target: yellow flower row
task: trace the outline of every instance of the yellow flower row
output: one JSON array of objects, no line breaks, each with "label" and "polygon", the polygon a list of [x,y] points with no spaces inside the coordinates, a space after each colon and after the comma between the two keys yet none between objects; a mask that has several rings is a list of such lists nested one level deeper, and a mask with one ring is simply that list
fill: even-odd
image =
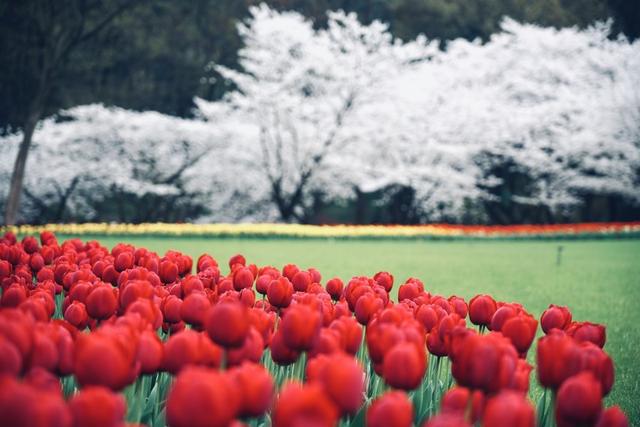
[{"label": "yellow flower row", "polygon": [[329,237],[406,237],[429,236],[448,236],[463,235],[462,231],[435,225],[411,226],[364,226],[338,225],[324,226],[274,223],[212,224],[191,224],[155,223],[133,224],[97,223],[86,223],[84,224],[51,224],[34,226],[30,225],[24,225],[6,228],[5,231],[11,231],[19,235],[34,234],[47,230],[61,234],[84,235],[160,235],[183,236],[211,236],[216,235],[241,236],[245,235],[256,236]]},{"label": "yellow flower row", "polygon": [[61,234],[80,235],[153,235],[176,236],[220,236],[291,237],[332,237],[339,238],[378,237],[384,238],[425,237],[490,236],[498,237],[511,236],[564,235],[589,234],[619,234],[640,233],[640,222],[625,223],[575,224],[544,226],[507,226],[503,227],[450,225],[446,224],[403,226],[357,225],[309,225],[276,223],[208,224],[189,224],[159,223],[133,224],[99,223],[71,224],[23,225],[3,228],[3,232],[10,231],[20,235],[33,234],[46,230]]}]

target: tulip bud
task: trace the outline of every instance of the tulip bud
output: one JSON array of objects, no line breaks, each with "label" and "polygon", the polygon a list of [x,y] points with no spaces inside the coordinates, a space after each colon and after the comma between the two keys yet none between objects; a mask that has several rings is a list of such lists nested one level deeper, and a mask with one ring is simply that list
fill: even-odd
[{"label": "tulip bud", "polygon": [[422,427],[472,427],[465,419],[463,415],[455,413],[442,413],[432,417],[426,422],[424,423]]},{"label": "tulip bud", "polygon": [[233,275],[233,286],[236,291],[240,291],[246,288],[250,288],[253,286],[254,276],[251,270],[247,267],[243,267],[235,271]]},{"label": "tulip bud", "polygon": [[203,292],[193,292],[183,300],[183,302],[180,307],[180,315],[182,320],[198,329],[203,326],[207,312],[210,308],[211,304],[209,300]]},{"label": "tulip bud", "polygon": [[328,396],[338,408],[342,414],[355,414],[361,406],[363,402],[364,386],[365,377],[362,368],[354,358],[345,354],[340,353],[336,353],[328,356],[323,355],[309,361],[307,372],[314,369],[313,364],[318,365],[312,375],[307,374],[308,382],[316,382],[322,386]]},{"label": "tulip bud", "polygon": [[599,381],[589,372],[583,372],[567,379],[560,387],[556,399],[556,420],[559,425],[591,425],[595,424],[602,409],[602,393]]},{"label": "tulip bud", "polygon": [[267,296],[269,303],[275,307],[280,308],[285,308],[289,306],[291,302],[293,291],[293,286],[289,280],[285,277],[281,277],[276,280],[273,280],[269,285],[267,292]]},{"label": "tulip bud", "polygon": [[245,417],[256,417],[265,413],[271,406],[274,395],[274,382],[268,371],[261,365],[246,362],[239,366],[228,371],[233,380],[238,386],[240,395],[242,396],[240,403],[240,416]]},{"label": "tulip bud", "polygon": [[618,406],[614,406],[604,410],[601,414],[595,427],[629,427],[629,422],[626,416],[622,410]]},{"label": "tulip bud", "polygon": [[178,265],[170,260],[165,260],[160,262],[158,273],[159,273],[159,276],[163,283],[167,284],[175,282],[178,278]]},{"label": "tulip bud", "polygon": [[585,341],[589,341],[595,344],[601,348],[603,348],[606,342],[606,329],[604,325],[596,324],[589,322],[577,322],[572,324],[566,329],[567,334],[575,339],[575,340],[580,342]]},{"label": "tulip bud", "polygon": [[224,347],[235,348],[242,346],[249,331],[249,317],[247,308],[242,303],[230,302],[222,302],[213,306],[206,315],[205,322],[205,327],[210,338],[217,344]]},{"label": "tulip bud", "polygon": [[529,403],[524,395],[520,393],[511,391],[504,391],[489,399],[484,410],[483,421],[482,425],[485,427],[501,427],[507,425],[515,427],[536,427],[534,407]]},{"label": "tulip bud", "polygon": [[421,383],[426,371],[426,355],[424,349],[417,348],[414,344],[406,343],[401,343],[396,345],[384,356],[383,367],[383,377],[388,384],[393,387],[405,390],[413,390]]},{"label": "tulip bud", "polygon": [[106,319],[114,315],[118,307],[116,296],[113,288],[108,285],[98,285],[89,294],[86,299],[86,306],[88,314],[95,319],[101,320]]},{"label": "tulip bud", "polygon": [[106,388],[98,386],[91,386],[82,389],[71,398],[69,402],[69,408],[76,426],[114,426],[123,423],[127,407],[126,402],[122,395],[114,393],[110,390]]},{"label": "tulip bud", "polygon": [[236,417],[240,404],[240,396],[231,379],[226,375],[210,369],[199,367],[188,367],[178,374],[167,396],[166,410],[167,424],[171,427],[213,426],[227,426]]},{"label": "tulip bud", "polygon": [[329,280],[326,284],[326,288],[327,292],[331,295],[332,299],[335,301],[339,300],[342,294],[343,289],[344,285],[342,281],[338,278],[334,278]]},{"label": "tulip bud", "polygon": [[86,305],[79,301],[73,301],[66,309],[64,312],[64,319],[77,328],[81,330],[87,327],[89,321],[89,317],[85,306]]},{"label": "tulip bud", "polygon": [[490,295],[477,295],[470,300],[469,305],[469,316],[472,323],[477,325],[488,326],[490,325],[492,318],[497,309],[495,300]]},{"label": "tulip bud", "polygon": [[336,407],[326,395],[320,386],[316,384],[309,384],[301,385],[297,383],[287,383],[283,388],[274,406],[272,417],[274,426],[281,427],[293,427],[299,425],[328,426],[332,426],[337,424],[339,416],[338,410]]},{"label": "tulip bud", "polygon": [[548,333],[554,328],[564,330],[571,324],[572,317],[571,313],[567,307],[558,306],[551,304],[548,309],[543,312],[540,320],[541,326],[546,335]]},{"label": "tulip bud", "polygon": [[311,349],[314,341],[318,335],[321,325],[321,321],[319,313],[310,307],[304,304],[296,304],[287,309],[281,322],[280,329],[282,332],[285,344],[290,348],[297,351],[305,351]]},{"label": "tulip bud", "polygon": [[413,425],[413,405],[405,393],[401,391],[390,391],[379,397],[374,400],[367,410],[366,417],[366,427],[409,427]]}]

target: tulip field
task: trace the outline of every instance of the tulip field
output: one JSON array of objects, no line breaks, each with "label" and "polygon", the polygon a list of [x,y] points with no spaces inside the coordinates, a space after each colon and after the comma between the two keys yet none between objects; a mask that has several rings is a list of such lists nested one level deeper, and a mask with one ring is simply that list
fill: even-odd
[{"label": "tulip field", "polygon": [[45,231],[24,235],[5,234],[0,240],[0,426],[282,426],[424,426],[428,427],[577,426],[617,427],[640,424],[640,364],[636,363],[640,334],[640,239],[632,236],[626,239],[544,240],[370,240],[352,239],[164,237],[137,235],[65,235]]}]

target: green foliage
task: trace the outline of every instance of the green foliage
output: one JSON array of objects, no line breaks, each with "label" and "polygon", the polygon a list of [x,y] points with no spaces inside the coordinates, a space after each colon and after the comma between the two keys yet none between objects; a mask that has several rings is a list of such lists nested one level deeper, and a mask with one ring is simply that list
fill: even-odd
[{"label": "green foliage", "polygon": [[[95,35],[70,51],[54,74],[50,96],[43,115],[52,114],[60,108],[95,102],[141,110],[149,109],[186,117],[191,113],[193,96],[216,100],[230,88],[206,67],[212,61],[232,68],[237,67],[237,52],[242,43],[236,31],[236,23],[247,16],[248,6],[259,4],[260,0],[197,0],[186,2],[166,0],[144,1],[131,1],[131,6]],[[615,19],[615,30],[624,32],[632,38],[638,36],[640,25],[640,3],[617,0],[585,0],[580,2],[561,0],[268,0],[267,4],[280,10],[296,10],[313,19],[317,26],[325,25],[327,10],[341,9],[356,12],[364,23],[376,19],[388,22],[395,36],[409,40],[420,34],[444,40],[460,37],[485,40],[498,30],[501,19],[508,15],[518,20],[559,27],[575,25],[583,27],[597,20]],[[43,2],[36,0],[0,3],[0,112],[0,128],[21,127],[31,100],[35,95],[43,54],[57,38],[44,31]],[[62,29],[76,27],[79,16],[74,12],[82,5],[95,3],[76,0],[65,0],[56,13],[54,23]],[[110,0],[93,9],[84,26],[90,27],[123,2]]]}]

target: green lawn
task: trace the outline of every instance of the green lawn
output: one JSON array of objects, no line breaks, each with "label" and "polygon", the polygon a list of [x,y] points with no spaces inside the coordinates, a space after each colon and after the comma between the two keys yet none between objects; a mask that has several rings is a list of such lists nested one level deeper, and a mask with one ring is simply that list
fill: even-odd
[{"label": "green lawn", "polygon": [[[370,275],[382,270],[391,272],[399,284],[411,275],[420,278],[430,292],[447,296],[456,294],[467,299],[479,293],[489,293],[499,300],[520,302],[537,317],[551,303],[569,306],[575,319],[604,323],[607,327],[607,343],[604,349],[613,357],[616,367],[616,383],[606,405],[618,404],[625,410],[633,424],[640,426],[640,356],[640,240],[516,241],[469,240],[465,241],[371,240],[215,239],[191,238],[99,237],[100,242],[109,247],[120,241],[146,247],[160,253],[170,249],[182,251],[196,258],[203,252],[211,253],[223,266],[232,254],[241,253],[251,262],[261,265],[269,264],[279,267],[287,263],[295,263],[302,267],[317,267],[326,279],[337,275],[346,281],[354,275]],[[563,247],[561,263],[557,265],[557,253],[559,245]],[[534,350],[528,358],[533,362]]]}]

